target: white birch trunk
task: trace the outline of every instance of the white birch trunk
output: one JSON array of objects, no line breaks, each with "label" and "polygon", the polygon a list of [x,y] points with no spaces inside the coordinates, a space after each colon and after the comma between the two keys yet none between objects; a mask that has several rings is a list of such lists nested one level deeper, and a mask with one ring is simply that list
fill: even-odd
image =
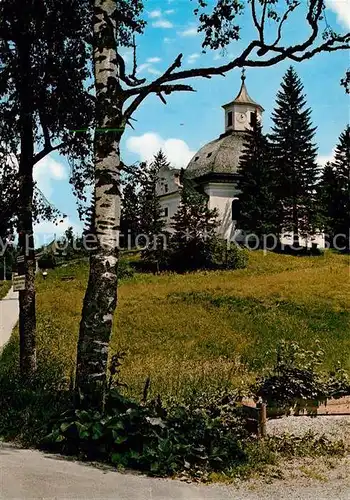
[{"label": "white birch trunk", "polygon": [[[120,221],[120,161],[119,146],[122,130],[117,128],[122,127],[122,102],[118,95],[120,88],[118,76],[119,70],[116,55],[116,35],[112,15],[117,7],[116,0],[95,0],[94,11],[94,61],[96,92],[96,128],[94,146],[95,178],[95,230],[97,242],[96,250],[92,251],[90,258],[90,274],[84,302],[80,327],[77,357],[76,388],[85,401],[84,405],[101,405],[106,382],[109,341],[117,302],[118,237]],[[115,129],[107,131],[101,131],[101,129]]]}]

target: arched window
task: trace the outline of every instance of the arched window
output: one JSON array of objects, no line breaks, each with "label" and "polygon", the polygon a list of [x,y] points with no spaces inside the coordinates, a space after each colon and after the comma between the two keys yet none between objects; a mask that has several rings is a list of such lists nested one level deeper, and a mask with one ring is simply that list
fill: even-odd
[{"label": "arched window", "polygon": [[238,222],[240,217],[240,203],[239,199],[234,199],[232,202],[232,221],[234,221]]}]

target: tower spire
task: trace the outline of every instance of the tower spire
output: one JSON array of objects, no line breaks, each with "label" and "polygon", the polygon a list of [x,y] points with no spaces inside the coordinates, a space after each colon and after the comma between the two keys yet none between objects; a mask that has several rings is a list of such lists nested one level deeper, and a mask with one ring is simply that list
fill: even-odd
[{"label": "tower spire", "polygon": [[246,71],[244,67],[242,68],[241,77],[242,83],[243,85],[246,79]]}]

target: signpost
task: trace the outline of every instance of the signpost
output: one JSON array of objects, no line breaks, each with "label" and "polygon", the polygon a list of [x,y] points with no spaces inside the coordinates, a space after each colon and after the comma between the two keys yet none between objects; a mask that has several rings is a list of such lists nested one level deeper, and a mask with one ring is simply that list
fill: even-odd
[{"label": "signpost", "polygon": [[26,282],[25,275],[15,275],[14,273],[13,278],[13,290],[14,292],[18,291],[22,291],[25,290],[25,286]]}]

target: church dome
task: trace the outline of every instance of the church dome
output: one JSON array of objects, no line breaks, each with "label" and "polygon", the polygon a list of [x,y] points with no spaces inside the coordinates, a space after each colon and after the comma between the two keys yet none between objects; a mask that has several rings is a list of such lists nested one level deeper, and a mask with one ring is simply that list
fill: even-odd
[{"label": "church dome", "polygon": [[202,147],[193,157],[187,167],[186,174],[191,178],[196,178],[211,174],[215,174],[216,179],[221,174],[225,175],[230,174],[236,174],[244,147],[248,131],[253,129],[254,124],[262,119],[263,108],[249,96],[245,83],[246,77],[243,69],[241,78],[242,82],[240,90],[236,98],[229,103],[223,106],[225,113],[225,132],[216,139]]},{"label": "church dome", "polygon": [[232,132],[227,135],[226,134],[211,142],[202,147],[191,160],[186,170],[186,172],[190,178],[200,177],[207,174],[214,173],[218,174],[237,173],[240,157],[242,153],[244,144],[246,140],[246,134],[241,132]]}]

